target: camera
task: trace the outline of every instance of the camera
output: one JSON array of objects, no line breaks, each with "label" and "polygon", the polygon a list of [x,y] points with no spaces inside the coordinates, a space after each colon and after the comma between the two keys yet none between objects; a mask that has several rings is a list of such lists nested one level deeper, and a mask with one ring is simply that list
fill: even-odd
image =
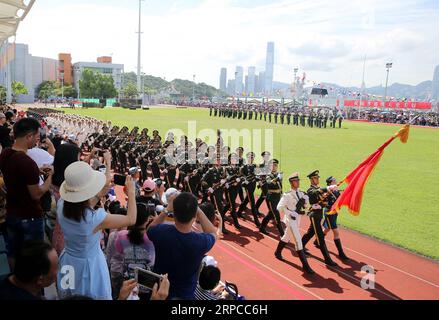
[{"label": "camera", "polygon": [[47,138],[47,134],[45,129],[43,128],[41,128],[39,134],[40,132],[40,141],[41,143],[45,143]]}]

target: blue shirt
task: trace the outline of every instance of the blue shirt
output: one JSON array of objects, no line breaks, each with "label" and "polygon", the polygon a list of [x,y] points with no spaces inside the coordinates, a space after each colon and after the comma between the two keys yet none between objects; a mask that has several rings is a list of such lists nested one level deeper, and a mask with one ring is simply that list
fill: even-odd
[{"label": "blue shirt", "polygon": [[168,299],[178,298],[181,299],[194,300],[194,294],[197,284],[197,277],[201,262],[205,254],[211,250],[215,242],[215,238],[212,234],[191,232],[189,233],[182,233],[178,231],[174,225],[161,224],[150,228],[147,232],[148,237],[154,244],[156,255],[154,272],[158,274],[168,274],[168,278],[170,283],[170,287]]}]

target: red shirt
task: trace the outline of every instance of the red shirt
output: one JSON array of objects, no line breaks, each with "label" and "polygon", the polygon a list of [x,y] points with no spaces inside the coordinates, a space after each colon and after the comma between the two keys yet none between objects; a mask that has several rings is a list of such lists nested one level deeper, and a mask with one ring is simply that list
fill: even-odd
[{"label": "red shirt", "polygon": [[40,173],[37,164],[25,153],[21,151],[16,151],[10,148],[6,148],[0,155],[0,169],[4,177],[4,180],[7,191],[6,204],[6,210],[8,215],[12,215],[22,219],[39,218],[43,218],[43,211],[39,200],[33,200],[27,187],[29,185],[35,185],[39,184],[39,179]]}]

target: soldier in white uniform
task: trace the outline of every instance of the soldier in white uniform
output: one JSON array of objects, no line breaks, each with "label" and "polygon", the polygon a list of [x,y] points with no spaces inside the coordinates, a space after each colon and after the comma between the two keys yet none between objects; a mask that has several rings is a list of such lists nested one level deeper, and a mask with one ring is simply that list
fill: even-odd
[{"label": "soldier in white uniform", "polygon": [[277,207],[279,212],[284,214],[283,220],[286,225],[285,233],[279,242],[275,255],[279,260],[283,260],[281,252],[290,241],[294,241],[296,250],[302,264],[304,272],[308,274],[314,274],[314,272],[309,265],[303,248],[300,231],[299,229],[300,225],[301,216],[305,214],[305,208],[309,206],[309,200],[307,195],[299,189],[300,183],[299,173],[295,172],[288,178],[291,186],[291,190],[283,195]]}]

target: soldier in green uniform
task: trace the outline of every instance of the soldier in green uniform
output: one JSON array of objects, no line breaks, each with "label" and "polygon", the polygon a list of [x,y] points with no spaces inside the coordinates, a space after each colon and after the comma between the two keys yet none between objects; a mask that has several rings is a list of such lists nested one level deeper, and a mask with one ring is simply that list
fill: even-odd
[{"label": "soldier in green uniform", "polygon": [[317,238],[317,243],[325,260],[325,264],[329,266],[337,266],[337,264],[332,260],[330,256],[325,242],[324,235],[321,224],[323,217],[323,209],[326,205],[325,200],[328,192],[331,192],[337,190],[337,186],[329,186],[325,188],[321,188],[319,185],[319,171],[317,170],[309,174],[308,177],[310,179],[311,185],[307,192],[309,198],[309,202],[311,206],[311,210],[309,215],[310,219],[310,225],[306,234],[302,238],[302,242],[304,249],[311,238],[312,239],[315,235]]},{"label": "soldier in green uniform", "polygon": [[256,174],[255,176],[256,168],[256,164],[254,164],[254,158],[255,156],[253,152],[249,152],[247,155],[247,163],[241,167],[241,175],[243,176],[244,180],[242,184],[246,192],[246,196],[244,200],[241,204],[238,210],[238,216],[240,216],[245,209],[248,203],[250,203],[252,214],[254,218],[254,222],[258,228],[260,226],[260,222],[257,213],[255,202],[254,194],[256,187]]},{"label": "soldier in green uniform", "polygon": [[232,215],[234,225],[236,229],[241,229],[238,219],[236,208],[236,198],[237,198],[240,186],[240,169],[238,163],[239,159],[237,153],[232,153],[230,157],[230,165],[225,168],[226,176],[225,190],[226,200],[226,204],[223,209],[223,217],[225,214],[230,208],[231,217]]},{"label": "soldier in green uniform", "polygon": [[206,197],[210,199],[210,201],[213,205],[217,213],[221,214],[222,218],[222,230],[223,234],[228,234],[230,231],[226,230],[224,222],[225,222],[223,208],[223,201],[224,185],[226,182],[225,177],[225,173],[220,161],[216,161],[215,165],[206,172],[202,177],[201,182],[202,190],[206,193]]},{"label": "soldier in green uniform", "polygon": [[271,169],[271,173],[267,177],[267,196],[266,200],[269,212],[264,218],[259,229],[262,234],[268,234],[266,230],[267,225],[270,220],[274,219],[275,224],[281,236],[285,234],[282,226],[279,212],[277,209],[277,207],[282,195],[282,173],[278,173],[278,167],[279,161],[275,159],[269,161],[269,166]]}]

